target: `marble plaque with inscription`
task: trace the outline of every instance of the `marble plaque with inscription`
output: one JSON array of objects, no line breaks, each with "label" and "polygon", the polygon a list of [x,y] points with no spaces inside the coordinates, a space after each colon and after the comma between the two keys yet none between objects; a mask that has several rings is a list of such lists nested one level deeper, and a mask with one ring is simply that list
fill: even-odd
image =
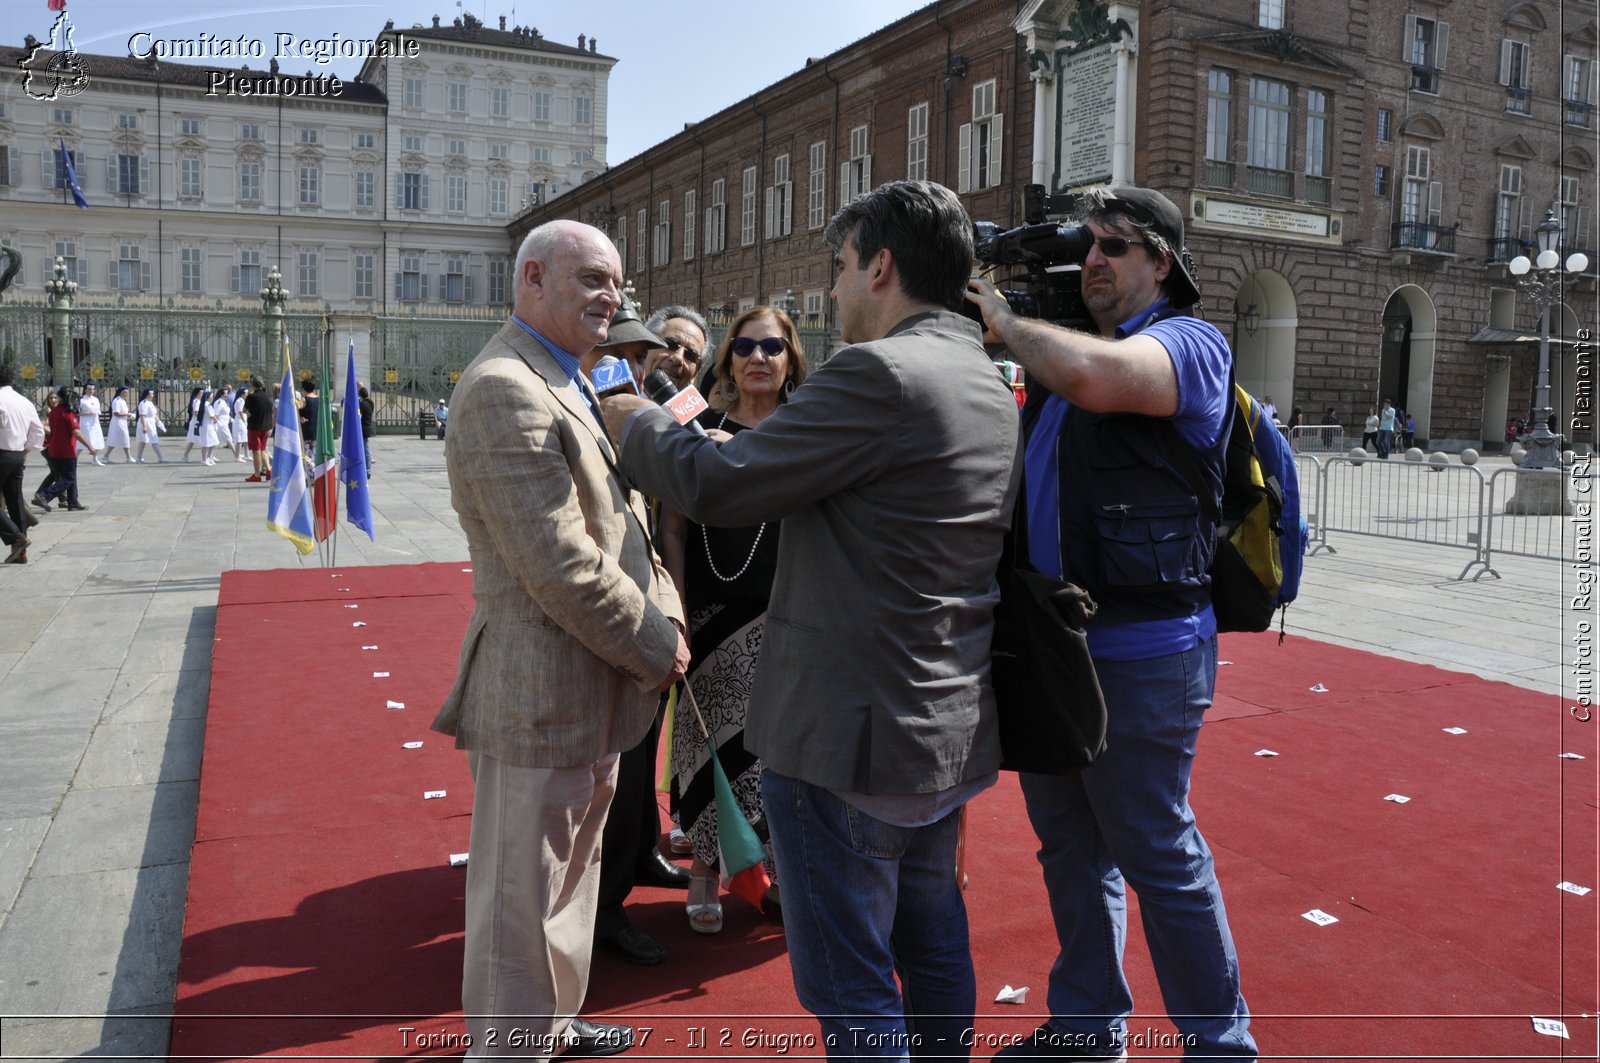
[{"label": "marble plaque with inscription", "polygon": [[1057,168],[1059,188],[1070,188],[1109,180],[1111,176],[1117,101],[1116,96],[1117,59],[1112,43],[1061,58],[1057,79],[1059,126]]}]

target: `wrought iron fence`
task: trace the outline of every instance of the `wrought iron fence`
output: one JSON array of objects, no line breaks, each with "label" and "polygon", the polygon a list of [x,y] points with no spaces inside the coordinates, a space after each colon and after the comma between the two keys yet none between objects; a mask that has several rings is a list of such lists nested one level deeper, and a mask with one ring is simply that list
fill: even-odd
[{"label": "wrought iron fence", "polygon": [[374,404],[374,422],[379,432],[409,432],[417,429],[419,416],[432,410],[434,403],[449,396],[462,371],[506,321],[505,312],[498,308],[467,309],[459,308],[438,312],[415,308],[403,315],[379,316],[373,319],[369,386]]}]

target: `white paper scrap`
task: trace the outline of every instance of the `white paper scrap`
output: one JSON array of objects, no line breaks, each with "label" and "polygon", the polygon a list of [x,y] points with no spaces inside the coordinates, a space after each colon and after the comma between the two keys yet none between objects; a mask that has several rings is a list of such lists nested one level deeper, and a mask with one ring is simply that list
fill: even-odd
[{"label": "white paper scrap", "polygon": [[403,702],[391,700],[387,700],[386,708],[391,709],[404,709],[405,705]]},{"label": "white paper scrap", "polygon": [[347,604],[343,607],[350,609],[355,609],[359,608],[359,604],[355,604]]},{"label": "white paper scrap", "polygon": [[1592,889],[1565,881],[1558,883],[1558,888],[1573,894],[1580,896],[1588,894]]},{"label": "white paper scrap", "polygon": [[1465,734],[1468,733],[1466,729],[1458,727],[1449,727],[1443,729],[1444,733],[1455,735]]},{"label": "white paper scrap", "polygon": [[443,798],[447,795],[445,790],[433,790],[429,791],[425,791],[423,795],[423,800],[429,800]]},{"label": "white paper scrap", "polygon": [[1330,925],[1339,921],[1337,917],[1334,917],[1319,909],[1314,909],[1302,914],[1302,917],[1320,926]]},{"label": "white paper scrap", "polygon": [[386,678],[390,676],[390,673],[386,671],[376,671],[372,674],[374,678]]},{"label": "white paper scrap", "polygon": [[1406,796],[1398,794],[1389,794],[1383,800],[1400,804],[1408,803],[1411,799]]},{"label": "white paper scrap", "polygon": [[474,569],[470,568],[463,568],[460,570],[464,573],[472,573]]},{"label": "white paper scrap", "polygon": [[1561,759],[1568,759],[1581,760],[1585,759],[1584,755],[1568,752],[1559,755]]},{"label": "white paper scrap", "polygon": [[352,626],[355,628],[361,628],[369,625],[365,622],[361,622],[353,622]]},{"label": "white paper scrap", "polygon": [[422,741],[413,741],[409,742],[403,743],[403,748],[408,749],[415,749],[422,748],[424,744]]},{"label": "white paper scrap", "polygon": [[376,645],[364,645],[361,650],[368,651],[374,651],[380,648]]},{"label": "white paper scrap", "polygon": [[346,587],[341,587],[336,590],[341,593],[347,593],[351,590]]},{"label": "white paper scrap", "polygon": [[1232,665],[1234,663],[1230,660],[1219,660],[1218,663],[1219,667],[1224,666]]},{"label": "white paper scrap", "polygon": [[1265,748],[1255,752],[1254,755],[1258,757],[1275,757],[1280,754],[1275,751]]},{"label": "white paper scrap", "polygon": [[1329,688],[1328,688],[1320,682],[1308,689],[1312,692],[1321,693],[1329,692]]},{"label": "white paper scrap", "polygon": [[1570,1039],[1566,1024],[1558,1020],[1530,1016],[1531,1021],[1535,1032],[1543,1035]]},{"label": "white paper scrap", "polygon": [[468,864],[469,853],[453,853],[449,855],[449,866],[454,867],[462,867]]},{"label": "white paper scrap", "polygon": [[995,1003],[1025,1004],[1027,995],[1029,991],[1029,987],[1014,988],[1006,983],[995,997]]}]

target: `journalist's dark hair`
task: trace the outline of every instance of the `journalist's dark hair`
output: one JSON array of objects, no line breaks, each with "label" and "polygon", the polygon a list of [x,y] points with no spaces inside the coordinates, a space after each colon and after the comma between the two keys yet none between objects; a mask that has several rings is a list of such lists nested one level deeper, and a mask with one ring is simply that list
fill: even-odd
[{"label": "journalist's dark hair", "polygon": [[12,386],[14,380],[14,369],[10,363],[0,363],[0,387]]},{"label": "journalist's dark hair", "polygon": [[888,249],[895,262],[904,293],[912,299],[958,312],[964,305],[967,282],[972,272],[974,255],[973,224],[952,190],[932,182],[903,180],[887,183],[845,205],[832,219],[824,233],[825,241],[837,252],[850,237],[861,269],[881,250]]}]

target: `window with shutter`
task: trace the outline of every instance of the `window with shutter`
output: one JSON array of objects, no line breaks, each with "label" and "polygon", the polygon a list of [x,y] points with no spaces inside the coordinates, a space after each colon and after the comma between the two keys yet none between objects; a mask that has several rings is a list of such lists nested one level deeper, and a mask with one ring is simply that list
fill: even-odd
[{"label": "window with shutter", "polygon": [[754,243],[756,238],[756,218],[757,172],[755,167],[747,167],[742,171],[741,188],[741,246],[748,246]]},{"label": "window with shutter", "polygon": [[695,252],[695,232],[697,208],[696,198],[696,191],[691,189],[685,192],[683,213],[684,223],[684,233],[683,256],[686,261],[694,258]]},{"label": "window with shutter", "polygon": [[825,186],[826,182],[826,143],[819,141],[811,144],[809,150],[808,229],[814,230],[822,228],[826,222]]}]

